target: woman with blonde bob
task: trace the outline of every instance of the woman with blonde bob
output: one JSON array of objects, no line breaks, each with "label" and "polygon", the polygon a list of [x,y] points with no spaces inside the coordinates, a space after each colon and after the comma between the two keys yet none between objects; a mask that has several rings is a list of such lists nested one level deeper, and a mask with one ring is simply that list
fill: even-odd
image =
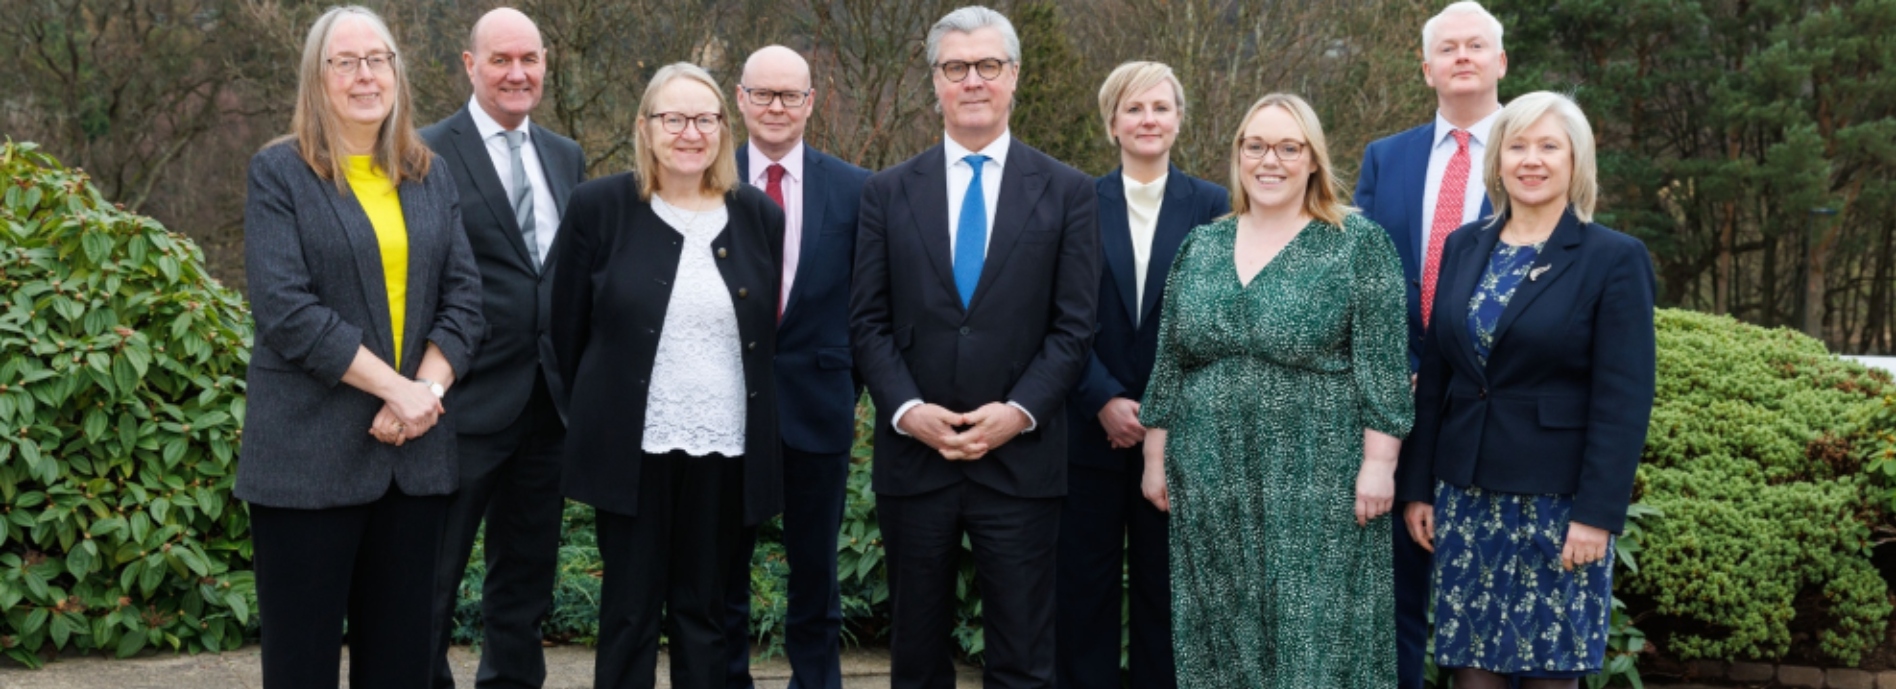
[{"label": "woman with blonde bob", "polygon": [[1251,107],[1231,143],[1231,215],[1192,232],[1180,249],[1167,285],[1155,367],[1140,416],[1146,427],[1144,496],[1171,515],[1174,635],[1180,685],[1197,688],[1387,687],[1396,681],[1389,512],[1394,494],[1395,459],[1413,417],[1405,349],[1405,294],[1395,250],[1383,230],[1342,203],[1320,122],[1308,104],[1293,94],[1270,94]]},{"label": "woman with blonde bob", "polygon": [[678,62],[654,73],[639,105],[634,170],[584,183],[573,191],[553,252],[552,341],[568,395],[563,492],[597,509],[597,541],[605,566],[594,686],[603,688],[653,687],[662,617],[670,645],[673,687],[703,689],[722,687],[729,657],[720,621],[730,569],[749,565],[750,554],[741,550],[741,530],[782,511],[773,368],[784,214],[762,191],[739,183],[724,91],[703,68]]},{"label": "woman with blonde bob", "polygon": [[405,69],[388,28],[375,14],[358,6],[325,12],[311,27],[302,55],[292,133],[267,145],[250,162],[244,231],[249,296],[257,329],[247,377],[248,412],[234,495],[249,503],[263,641],[263,682],[268,689],[337,687],[342,633],[347,621],[352,687],[425,687],[431,678],[431,588],[450,493],[458,486],[453,421],[440,399],[467,365],[484,332],[478,272],[458,212],[456,186],[413,128]]},{"label": "woman with blonde bob", "polygon": [[1193,229],[1229,212],[1229,195],[1222,187],[1190,176],[1171,164],[1170,154],[1185,120],[1185,91],[1170,67],[1158,62],[1137,61],[1122,64],[1107,77],[1099,92],[1100,113],[1108,140],[1120,151],[1121,167],[1095,180],[1105,270],[1101,272],[1098,321],[1091,360],[1069,401],[1069,477],[1057,559],[1057,673],[1060,686],[1085,687],[1120,686],[1122,598],[1129,603],[1128,670],[1131,686],[1159,689],[1176,686],[1171,640],[1167,518],[1141,496],[1143,427],[1137,418],[1157,347],[1161,298],[1177,249]]},{"label": "woman with blonde bob", "polygon": [[1570,98],[1546,91],[1521,96],[1502,109],[1493,126],[1485,159],[1487,187],[1496,215],[1458,229],[1446,240],[1437,290],[1418,372],[1416,432],[1404,447],[1398,484],[1407,526],[1415,542],[1435,552],[1433,577],[1436,663],[1453,674],[1456,689],[1500,689],[1516,679],[1522,689],[1571,689],[1601,668],[1611,610],[1612,535],[1622,530],[1650,415],[1655,386],[1654,275],[1643,243],[1592,221],[1597,194],[1593,136],[1585,115]]}]

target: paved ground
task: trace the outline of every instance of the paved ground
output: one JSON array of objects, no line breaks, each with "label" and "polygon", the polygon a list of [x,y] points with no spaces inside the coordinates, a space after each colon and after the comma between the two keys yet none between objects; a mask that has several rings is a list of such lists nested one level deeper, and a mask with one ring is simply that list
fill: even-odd
[{"label": "paved ground", "polygon": [[[262,689],[258,646],[251,645],[230,653],[192,656],[152,655],[126,660],[113,660],[96,656],[64,658],[39,670],[24,669],[7,661],[0,661],[0,689]],[[591,685],[594,651],[581,645],[547,648],[548,676],[544,689],[589,689]],[[887,649],[846,649],[843,655],[844,689],[887,688]],[[753,671],[759,689],[784,689],[790,672],[781,657],[755,664]],[[458,686],[471,687],[477,658],[462,647],[451,651]],[[957,689],[975,689],[981,685],[978,670],[962,667]],[[670,687],[666,658],[661,652],[658,673],[658,688]],[[348,687],[346,653],[341,687]]]}]

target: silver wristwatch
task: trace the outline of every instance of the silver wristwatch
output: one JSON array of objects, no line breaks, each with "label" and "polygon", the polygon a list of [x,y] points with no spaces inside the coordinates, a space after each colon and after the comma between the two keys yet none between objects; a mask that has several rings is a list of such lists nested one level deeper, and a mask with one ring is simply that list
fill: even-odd
[{"label": "silver wristwatch", "polygon": [[445,394],[445,390],[443,386],[438,383],[426,378],[416,378],[415,382],[426,385],[431,393],[439,399],[444,398]]}]

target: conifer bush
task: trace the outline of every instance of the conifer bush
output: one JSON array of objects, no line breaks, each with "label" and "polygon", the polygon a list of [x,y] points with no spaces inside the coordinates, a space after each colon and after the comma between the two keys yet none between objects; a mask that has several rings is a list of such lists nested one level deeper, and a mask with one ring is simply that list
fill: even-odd
[{"label": "conifer bush", "polygon": [[246,637],[255,603],[246,509],[229,497],[243,414],[243,380],[252,334],[244,301],[209,276],[197,245],[153,221],[108,204],[81,170],[68,170],[31,143],[0,143],[0,168],[6,180],[0,210],[0,413],[0,651],[22,664],[37,666],[43,652],[73,648],[129,655],[147,647],[194,651],[236,648]]}]

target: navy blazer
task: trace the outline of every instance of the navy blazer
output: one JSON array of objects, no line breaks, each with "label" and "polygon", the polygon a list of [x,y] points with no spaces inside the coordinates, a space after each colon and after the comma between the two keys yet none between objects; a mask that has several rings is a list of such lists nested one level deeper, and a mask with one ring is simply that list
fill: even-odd
[{"label": "navy blazer", "polygon": [[[964,308],[953,278],[945,155],[941,144],[870,178],[863,189],[851,301],[851,340],[859,370],[877,408],[872,488],[883,495],[918,495],[969,480],[1012,497],[1058,497],[1066,494],[1066,399],[1086,365],[1094,327],[1100,257],[1096,194],[1090,177],[1015,139],[1008,153],[982,271],[970,304]],[[1039,425],[974,461],[949,461],[921,441],[894,431],[890,415],[909,400],[920,400],[963,413],[993,402],[1015,402],[1024,407]]]},{"label": "navy blazer", "polygon": [[1231,212],[1227,189],[1187,175],[1174,166],[1170,168],[1149,256],[1143,300],[1138,298],[1131,234],[1122,171],[1117,169],[1095,180],[1103,270],[1100,278],[1095,343],[1085,371],[1069,399],[1069,414],[1073,418],[1071,463],[1118,471],[1124,465],[1110,453],[1111,447],[1097,414],[1115,396],[1142,401],[1155,359],[1164,286],[1179,247],[1193,229]]},{"label": "navy blazer", "polygon": [[[235,493],[240,500],[271,507],[313,509],[365,504],[381,498],[393,484],[407,495],[446,495],[459,487],[453,409],[427,433],[398,447],[375,440],[367,431],[384,401],[340,381],[362,347],[387,363],[395,360],[384,270],[375,229],[354,194],[317,175],[298,153],[293,141],[269,145],[253,157],[249,166],[244,228],[247,289],[256,330],[246,381],[248,406]],[[456,375],[466,371],[484,333],[480,279],[461,221],[454,181],[439,156],[425,177],[402,181],[397,191],[409,241],[400,374],[414,377],[429,343],[437,345]]]},{"label": "navy blazer", "polygon": [[[1412,370],[1418,365],[1424,329],[1421,320],[1421,276],[1425,250],[1422,237],[1431,220],[1423,218],[1428,165],[1435,134],[1435,122],[1426,124],[1373,142],[1365,149],[1353,200],[1364,215],[1384,228],[1395,245],[1404,273],[1407,290],[1409,336],[1407,341]],[[1493,213],[1492,202],[1484,196],[1478,216],[1485,219]],[[1438,273],[1438,290],[1442,279]],[[1482,165],[1477,159],[1471,164]]]},{"label": "navy blazer", "polygon": [[1484,273],[1506,219],[1463,226],[1448,238],[1418,380],[1416,429],[1404,444],[1398,467],[1398,500],[1432,502],[1434,481],[1519,494],[1573,494],[1571,520],[1617,533],[1622,529],[1651,413],[1655,390],[1654,275],[1649,255],[1641,241],[1595,223],[1584,223],[1569,210],[1541,251],[1528,278],[1519,285],[1498,322],[1487,366],[1479,365],[1467,321],[1469,300]]},{"label": "navy blazer", "polygon": [[[803,145],[802,216],[798,268],[778,327],[775,372],[777,382],[779,431],[785,445],[805,452],[831,454],[847,452],[853,442],[855,405],[858,395],[849,343],[848,302],[861,189],[871,172],[811,148]],[[738,147],[736,155],[740,177],[750,181],[748,144]]]},{"label": "navy blazer", "polygon": [[[556,407],[563,414],[564,391],[553,356],[549,328],[553,258],[548,255],[539,266],[532,261],[498,172],[466,106],[453,115],[420,131],[426,142],[447,162],[459,189],[463,223],[482,277],[484,316],[488,324],[487,337],[469,371],[461,372],[445,403],[458,414],[457,432],[468,434],[496,433],[506,428],[520,415],[533,391],[536,371],[543,376]],[[530,125],[534,146],[556,207],[563,209],[574,187],[585,179],[585,159],[577,143],[536,125]],[[558,228],[540,228],[540,232],[556,232]]]}]

